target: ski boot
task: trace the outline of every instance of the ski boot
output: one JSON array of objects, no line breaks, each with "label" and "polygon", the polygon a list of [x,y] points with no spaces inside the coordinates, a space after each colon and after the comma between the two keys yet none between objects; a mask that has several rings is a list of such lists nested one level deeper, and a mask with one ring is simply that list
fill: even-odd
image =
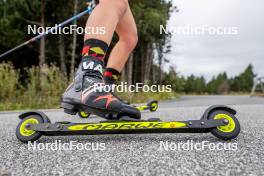
[{"label": "ski boot", "polygon": [[[120,101],[128,105],[129,105],[131,104],[127,101],[122,99],[114,93],[114,88],[113,86],[118,84],[118,80],[119,80],[121,74],[116,70],[111,68],[106,68],[106,69],[103,76],[104,83],[111,88],[112,91],[111,92],[113,95],[115,97]],[[78,116],[85,119],[90,117],[91,113],[87,113],[82,111],[80,112],[78,112]],[[135,105],[134,107],[136,108]]]},{"label": "ski boot", "polygon": [[111,90],[107,91],[106,85],[103,80],[103,68],[104,64],[102,54],[106,53],[106,49],[100,49],[104,47],[93,46],[94,43],[98,45],[98,41],[90,40],[87,42],[84,48],[82,61],[78,69],[73,83],[71,84],[63,95],[61,106],[66,113],[74,115],[79,112],[91,113],[110,120],[119,119],[124,116],[127,116],[133,119],[140,119],[141,115],[139,110],[133,107],[126,104],[112,94]]}]

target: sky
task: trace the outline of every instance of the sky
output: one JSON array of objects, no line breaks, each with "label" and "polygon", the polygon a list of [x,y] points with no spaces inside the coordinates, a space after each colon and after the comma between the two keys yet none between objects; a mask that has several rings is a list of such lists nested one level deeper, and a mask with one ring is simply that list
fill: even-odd
[{"label": "sky", "polygon": [[[177,13],[173,13],[168,24],[168,29],[184,28],[192,26],[193,29],[200,26],[205,25],[212,27],[220,27],[228,30],[231,28],[236,32],[235,34],[213,35],[206,33],[198,35],[187,35],[182,32],[174,33],[171,41],[172,49],[171,53],[166,56],[170,59],[170,64],[182,75],[187,76],[191,74],[194,74],[198,76],[204,76],[207,80],[211,79],[213,75],[216,75],[221,72],[227,72],[228,76],[232,77],[242,72],[249,64],[253,64],[255,73],[256,73],[260,76],[264,76],[264,14],[263,5],[264,7],[264,0],[174,0],[174,5],[178,6],[179,12]],[[168,68],[169,64],[164,67]]]}]

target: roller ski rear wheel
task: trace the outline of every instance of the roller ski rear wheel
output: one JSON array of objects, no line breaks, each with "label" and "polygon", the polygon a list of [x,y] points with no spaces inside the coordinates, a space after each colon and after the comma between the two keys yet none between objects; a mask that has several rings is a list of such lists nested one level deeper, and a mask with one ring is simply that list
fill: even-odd
[{"label": "roller ski rear wheel", "polygon": [[24,143],[31,141],[32,142],[38,140],[42,135],[42,133],[37,131],[29,130],[28,128],[30,124],[40,124],[44,123],[44,122],[43,118],[39,115],[29,115],[29,116],[23,119],[18,125],[16,129],[16,135],[19,140]]},{"label": "roller ski rear wheel", "polygon": [[83,111],[82,112],[78,112],[78,116],[81,118],[85,119],[89,118],[91,114],[89,113],[87,113]]},{"label": "roller ski rear wheel", "polygon": [[148,109],[152,112],[153,112],[157,111],[158,107],[158,101],[154,100],[152,101],[151,101],[146,105],[151,109]]}]

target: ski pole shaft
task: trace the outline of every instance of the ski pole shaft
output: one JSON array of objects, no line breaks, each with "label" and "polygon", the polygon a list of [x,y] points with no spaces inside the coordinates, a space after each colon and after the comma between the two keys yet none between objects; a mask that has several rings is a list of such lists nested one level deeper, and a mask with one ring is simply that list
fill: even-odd
[{"label": "ski pole shaft", "polygon": [[60,28],[75,20],[76,20],[81,17],[87,14],[90,14],[92,11],[93,9],[90,5],[86,10],[76,15],[65,21],[60,24],[53,27],[47,31],[27,41],[15,47],[0,55],[0,58],[2,58],[15,51],[33,42],[34,42],[39,39],[51,33],[59,28]]}]

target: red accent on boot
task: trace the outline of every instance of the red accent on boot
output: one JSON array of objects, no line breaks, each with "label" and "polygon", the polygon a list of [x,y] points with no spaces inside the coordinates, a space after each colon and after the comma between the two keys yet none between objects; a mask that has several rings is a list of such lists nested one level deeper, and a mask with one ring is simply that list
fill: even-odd
[{"label": "red accent on boot", "polygon": [[108,77],[112,77],[113,73],[112,75],[112,72],[106,72],[108,71],[104,72],[104,76]]}]

